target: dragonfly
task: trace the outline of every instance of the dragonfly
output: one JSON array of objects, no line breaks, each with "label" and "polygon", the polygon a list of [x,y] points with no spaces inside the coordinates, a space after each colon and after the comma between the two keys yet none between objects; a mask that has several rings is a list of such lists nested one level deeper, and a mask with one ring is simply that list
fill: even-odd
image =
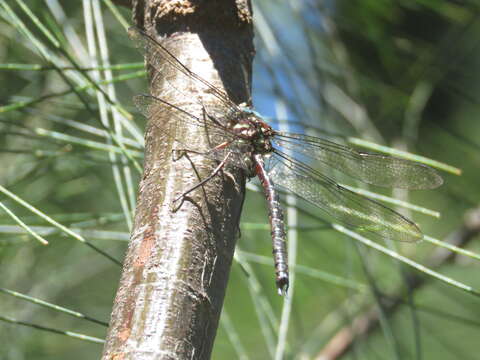
[{"label": "dragonfly", "polygon": [[190,81],[204,87],[215,97],[216,111],[211,113],[204,107],[202,116],[196,116],[155,96],[147,95],[134,96],[134,102],[139,110],[148,118],[161,111],[167,113],[170,119],[189,122],[207,130],[209,134],[218,135],[220,140],[203,154],[218,161],[218,165],[208,177],[183,193],[182,197],[199,187],[228,166],[233,166],[244,170],[248,178],[258,178],[263,189],[268,207],[277,292],[281,295],[286,295],[289,284],[289,275],[284,216],[277,189],[283,189],[312,204],[345,226],[374,238],[407,242],[418,242],[424,235],[414,222],[376,201],[351,191],[312,165],[319,164],[322,168],[333,169],[370,185],[407,189],[434,189],[443,183],[442,177],[431,167],[412,161],[382,154],[362,152],[324,138],[274,130],[257,112],[243,104],[238,105],[229,99],[227,94],[188,68],[159,42],[138,28],[129,28],[129,36],[143,53],[149,65],[161,71],[176,72]]}]

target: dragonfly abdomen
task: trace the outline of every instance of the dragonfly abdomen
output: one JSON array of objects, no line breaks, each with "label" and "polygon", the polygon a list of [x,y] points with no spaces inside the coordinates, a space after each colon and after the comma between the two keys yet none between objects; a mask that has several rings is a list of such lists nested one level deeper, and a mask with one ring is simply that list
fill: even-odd
[{"label": "dragonfly abdomen", "polygon": [[287,258],[286,239],[285,227],[284,223],[283,210],[280,203],[278,194],[275,190],[272,182],[265,170],[264,163],[261,154],[255,154],[254,157],[256,165],[255,169],[264,190],[269,212],[269,218],[271,229],[274,265],[275,265],[276,281],[277,288],[280,295],[286,294],[289,285],[288,262]]}]

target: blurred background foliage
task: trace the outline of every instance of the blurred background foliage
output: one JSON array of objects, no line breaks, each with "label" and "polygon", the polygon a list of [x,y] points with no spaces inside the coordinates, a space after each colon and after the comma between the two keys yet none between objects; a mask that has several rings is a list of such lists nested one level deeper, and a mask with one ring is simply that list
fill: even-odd
[{"label": "blurred background foliage", "polygon": [[[0,225],[0,328],[0,359],[99,359],[106,327],[99,322],[107,322],[121,269],[118,265],[126,248],[140,173],[144,120],[132,106],[131,97],[146,90],[142,59],[125,35],[131,11],[107,1],[9,0],[0,4],[0,187],[1,194]],[[338,141],[352,144],[358,138],[421,155],[461,168],[461,177],[444,171],[445,186],[433,191],[394,192],[396,197],[442,213],[440,219],[400,208],[420,225],[425,234],[441,240],[452,240],[464,226],[467,212],[478,206],[480,173],[478,104],[479,30],[479,2],[472,0],[325,0],[279,1],[254,0],[257,54],[253,74],[253,103],[277,126],[315,135],[331,135]],[[478,263],[479,237],[471,236],[461,244],[472,253],[439,256],[439,246],[425,241],[419,244],[382,244],[392,252],[387,256],[335,230],[313,209],[300,203],[301,210],[290,209],[291,257],[296,263],[295,282],[286,305],[274,290],[268,222],[263,195],[249,190],[241,224],[242,235],[232,270],[221,326],[217,336],[213,358],[267,359],[272,358],[325,359],[475,359],[478,352],[477,332],[480,324]],[[397,254],[406,257],[458,282],[452,283],[400,263]],[[73,317],[62,310],[31,303],[10,290],[76,311]],[[351,323],[373,327],[350,336],[346,330]],[[384,195],[392,195],[391,191],[372,189]]]}]

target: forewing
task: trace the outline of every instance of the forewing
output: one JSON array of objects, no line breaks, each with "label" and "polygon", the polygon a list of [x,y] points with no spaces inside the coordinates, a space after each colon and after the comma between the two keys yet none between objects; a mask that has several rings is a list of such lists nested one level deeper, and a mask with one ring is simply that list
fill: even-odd
[{"label": "forewing", "polygon": [[272,179],[273,183],[291,192],[317,206],[331,216],[337,221],[356,231],[379,238],[408,242],[414,242],[422,239],[422,234],[418,227],[412,222],[391,209],[379,203],[350,191],[301,162],[297,161],[285,154],[276,151],[267,163],[268,172]]},{"label": "forewing", "polygon": [[278,132],[274,138],[274,142],[281,148],[287,149],[289,153],[291,152],[306,156],[329,166],[365,183],[379,186],[409,189],[431,189],[440,186],[443,182],[441,176],[431,167],[411,161],[390,156],[370,153],[360,152],[348,147],[320,138],[297,134],[282,133]]},{"label": "forewing", "polygon": [[135,27],[131,27],[128,31],[129,36],[136,46],[143,54],[148,64],[157,69],[159,73],[169,74],[173,73],[172,69],[181,74],[190,80],[194,80],[208,88],[209,93],[215,96],[223,105],[227,112],[234,112],[239,110],[236,104],[231,101],[227,94],[188,68],[181,62],[168,50],[148,34],[141,30]]}]

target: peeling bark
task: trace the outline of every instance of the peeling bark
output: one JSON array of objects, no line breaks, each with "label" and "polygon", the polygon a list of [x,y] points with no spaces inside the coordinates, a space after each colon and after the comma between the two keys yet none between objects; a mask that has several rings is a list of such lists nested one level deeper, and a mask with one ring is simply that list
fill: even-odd
[{"label": "peeling bark", "polygon": [[[173,119],[167,112],[158,109],[147,123],[144,173],[140,185],[135,220],[118,290],[102,359],[209,359],[222,306],[237,235],[245,188],[245,174],[238,169],[228,168],[203,186],[190,194],[176,211],[172,211],[172,201],[187,189],[209,175],[218,162],[200,155],[189,153],[179,159],[173,159],[171,151],[183,148],[206,152],[211,146],[208,136],[201,127]],[[237,103],[249,101],[251,68],[253,49],[250,5],[246,0],[228,1],[183,1],[146,0],[132,2],[135,23],[178,57],[187,67],[226,92]],[[150,61],[152,54],[147,54],[147,67],[149,75],[150,93],[202,118],[202,105],[214,109],[216,100],[205,88],[189,81],[172,69],[154,67]]]}]

